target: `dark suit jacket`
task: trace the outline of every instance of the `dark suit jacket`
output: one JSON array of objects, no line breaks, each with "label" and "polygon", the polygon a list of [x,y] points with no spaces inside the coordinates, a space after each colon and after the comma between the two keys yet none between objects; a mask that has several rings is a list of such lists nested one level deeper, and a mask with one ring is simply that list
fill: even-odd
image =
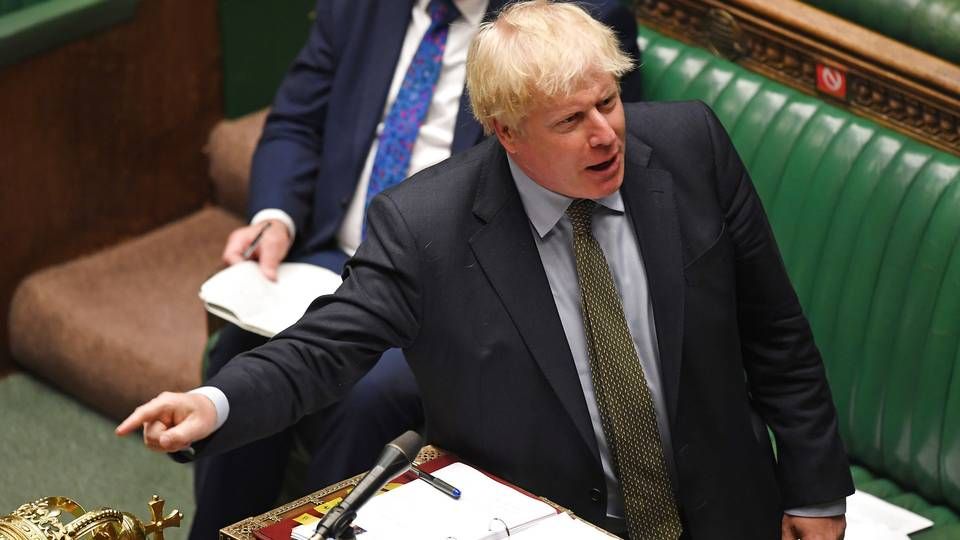
[{"label": "dark suit jacket", "polygon": [[[232,408],[227,423],[205,442],[201,452],[215,452],[284,427],[338,399],[389,346],[402,346],[421,389],[429,441],[599,523],[606,507],[603,473],[584,398],[531,230],[499,143],[492,139],[415,176],[376,198],[370,209],[367,239],[347,266],[345,283],[335,295],[318,299],[302,320],[266,345],[232,361],[211,383],[226,392]],[[679,480],[679,502],[692,538],[777,539],[782,509],[838,500],[853,490],[821,359],[785,271],[761,204],[735,150],[713,113],[700,103],[627,105],[626,175],[621,192],[637,235],[651,290],[665,394]],[[750,421],[753,408],[776,433],[779,462]]]},{"label": "dark suit jacket", "polygon": [[[335,237],[354,192],[383,109],[410,19],[413,0],[321,0],[316,3],[316,19],[307,42],[288,71],[278,91],[253,160],[248,218],[264,208],[280,208],[291,216],[297,228],[297,237],[289,258],[340,269],[342,260],[327,261],[322,253],[335,247]],[[637,59],[640,55],[636,42],[636,25],[633,15],[616,0],[590,0],[579,2],[598,19],[616,30],[623,49]],[[483,138],[482,129],[470,113],[468,97],[465,92],[461,99],[452,148],[454,154],[472,147]],[[636,71],[623,78],[622,89],[625,101],[638,101],[640,97],[640,77]],[[505,0],[490,0],[488,18],[505,4]]]}]

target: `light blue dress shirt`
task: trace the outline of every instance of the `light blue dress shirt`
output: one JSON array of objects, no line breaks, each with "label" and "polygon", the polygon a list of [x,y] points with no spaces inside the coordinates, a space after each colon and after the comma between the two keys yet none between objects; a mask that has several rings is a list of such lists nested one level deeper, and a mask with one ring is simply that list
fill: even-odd
[{"label": "light blue dress shirt", "polygon": [[[511,171],[533,230],[535,240],[576,368],[596,437],[606,481],[608,516],[623,517],[623,504],[602,425],[594,391],[588,355],[588,344],[581,313],[581,301],[572,246],[572,226],[565,212],[573,199],[548,190],[530,179],[513,161],[509,160]],[[677,484],[665,402],[663,396],[654,318],[644,267],[631,221],[627,217],[621,195],[618,191],[598,201],[592,222],[593,234],[603,251],[622,302],[626,319],[646,381],[655,405],[657,421],[666,460],[675,492]]]},{"label": "light blue dress shirt", "polygon": [[[510,159],[510,169],[524,207],[575,364],[600,452],[608,496],[607,515],[622,520],[623,505],[618,482],[611,466],[611,457],[603,431],[590,373],[587,343],[581,315],[579,290],[576,272],[572,244],[572,227],[564,212],[574,199],[549,191],[531,179]],[[662,386],[654,317],[644,267],[632,223],[626,214],[620,192],[616,192],[600,200],[592,221],[592,231],[603,251],[622,301],[627,322],[656,410],[656,415],[668,468],[675,493],[678,483]],[[789,514],[812,517],[840,515],[846,511],[845,499],[833,502],[786,510]],[[216,430],[225,422],[229,413],[229,403],[222,391],[214,387],[202,387],[191,391],[205,396],[214,403],[217,413]]]},{"label": "light blue dress shirt", "polygon": [[[598,445],[606,483],[608,517],[623,518],[623,504],[618,482],[612,468],[610,451],[607,445],[594,392],[587,349],[588,345],[582,320],[580,294],[577,279],[572,243],[572,226],[565,212],[573,199],[546,189],[531,179],[508,157],[511,172],[530,223],[535,241],[574,361]],[[619,191],[599,200],[592,221],[593,234],[603,252],[621,298],[625,316],[645,378],[655,405],[657,421],[668,469],[675,493],[678,483],[661,377],[655,322],[644,266],[632,222],[627,216],[621,195]],[[845,512],[845,500],[787,510],[788,514],[811,517],[839,515]]]}]

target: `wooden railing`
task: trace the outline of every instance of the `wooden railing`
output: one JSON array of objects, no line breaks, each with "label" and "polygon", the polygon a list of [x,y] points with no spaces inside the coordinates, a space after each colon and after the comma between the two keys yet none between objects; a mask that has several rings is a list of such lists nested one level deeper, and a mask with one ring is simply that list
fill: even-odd
[{"label": "wooden railing", "polygon": [[810,94],[816,95],[936,147],[960,156],[960,67],[795,0],[638,0],[636,9],[639,22],[681,40],[705,47],[748,68]]}]

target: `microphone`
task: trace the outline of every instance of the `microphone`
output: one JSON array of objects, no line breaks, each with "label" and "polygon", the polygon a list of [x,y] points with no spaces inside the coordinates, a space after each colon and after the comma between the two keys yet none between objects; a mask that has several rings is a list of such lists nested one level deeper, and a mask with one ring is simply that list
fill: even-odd
[{"label": "microphone", "polygon": [[423,445],[423,438],[416,431],[407,431],[386,445],[380,455],[376,463],[351,492],[334,508],[325,514],[317,526],[316,531],[309,540],[322,540],[330,538],[338,539],[351,524],[358,510],[390,480],[407,469]]}]

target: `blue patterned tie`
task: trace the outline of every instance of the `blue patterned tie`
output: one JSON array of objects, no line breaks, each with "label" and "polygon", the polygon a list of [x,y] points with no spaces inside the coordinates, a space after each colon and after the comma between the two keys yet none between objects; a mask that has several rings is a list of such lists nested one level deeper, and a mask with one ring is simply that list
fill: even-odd
[{"label": "blue patterned tie", "polygon": [[372,169],[366,199],[366,205],[380,192],[402,181],[408,175],[413,147],[430,105],[442,63],[450,23],[460,15],[452,0],[431,0],[427,8],[431,23],[422,40],[406,73],[395,100],[384,123]]}]

